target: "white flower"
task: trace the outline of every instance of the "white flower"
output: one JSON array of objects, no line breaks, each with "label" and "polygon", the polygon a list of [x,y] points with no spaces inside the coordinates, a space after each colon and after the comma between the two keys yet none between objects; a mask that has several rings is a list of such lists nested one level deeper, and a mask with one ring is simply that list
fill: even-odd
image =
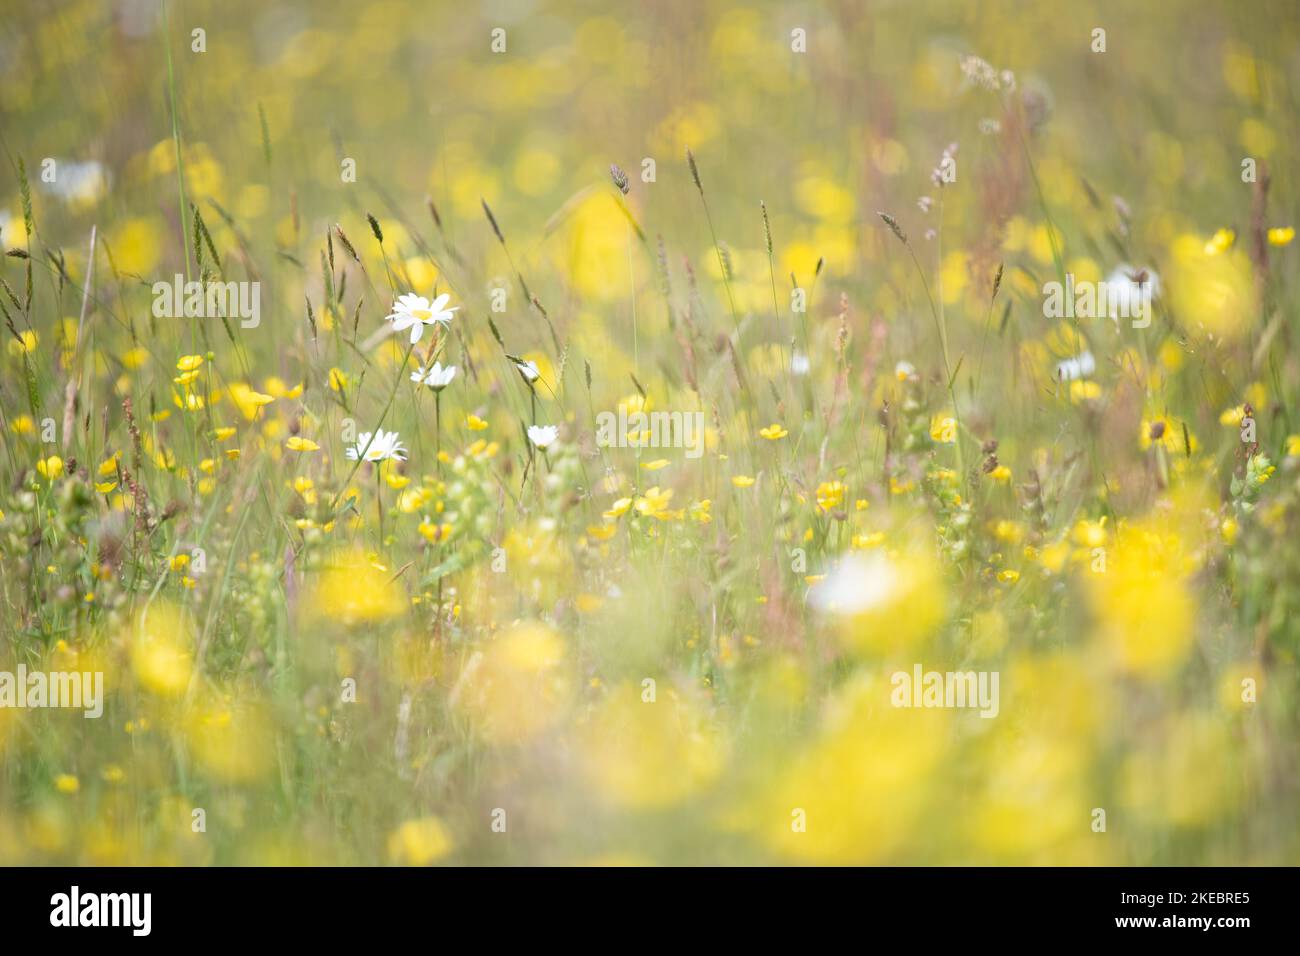
[{"label": "white flower", "polygon": [[409,293],[399,297],[394,304],[392,313],[385,317],[385,321],[392,321],[394,330],[398,332],[411,329],[410,341],[413,345],[420,340],[424,327],[435,323],[450,324],[454,312],[459,307],[445,308],[451,297],[445,292],[431,302],[423,297]]},{"label": "white flower", "polygon": [[1135,269],[1124,263],[1107,277],[1105,293],[1110,317],[1116,321],[1121,317],[1146,317],[1152,301],[1160,296],[1160,278],[1154,271],[1146,268]]},{"label": "white flower", "polygon": [[882,609],[896,595],[904,582],[899,569],[885,556],[876,550],[868,556],[851,555],[834,569],[829,576],[812,590],[809,600],[820,610],[834,614],[853,615]]},{"label": "white flower", "polygon": [[1079,355],[1065,360],[1057,364],[1057,377],[1059,381],[1067,382],[1090,377],[1095,371],[1096,365],[1094,357],[1090,351],[1085,351]]},{"label": "white flower", "polygon": [[791,363],[791,370],[793,374],[801,376],[808,374],[810,367],[810,362],[808,356],[798,352],[792,354]]},{"label": "white flower", "polygon": [[536,363],[532,361],[515,362],[517,368],[526,381],[530,383],[536,381],[540,375],[539,369]]},{"label": "white flower", "polygon": [[558,427],[553,425],[543,426],[535,426],[528,426],[527,433],[529,438],[536,447],[544,449],[550,446],[558,438]]},{"label": "white flower", "polygon": [[411,381],[424,384],[436,391],[440,391],[450,384],[455,377],[458,369],[454,366],[443,367],[439,362],[435,362],[426,373],[421,367],[411,374]]},{"label": "white flower", "polygon": [[56,180],[42,187],[68,202],[85,204],[96,202],[107,193],[110,183],[108,173],[104,166],[96,161],[79,162],[59,160]]},{"label": "white flower", "polygon": [[380,428],[372,439],[372,433],[368,432],[360,434],[355,445],[346,449],[346,458],[355,461],[364,456],[364,460],[374,462],[392,459],[406,461],[405,447],[398,439],[397,431],[385,432]]}]

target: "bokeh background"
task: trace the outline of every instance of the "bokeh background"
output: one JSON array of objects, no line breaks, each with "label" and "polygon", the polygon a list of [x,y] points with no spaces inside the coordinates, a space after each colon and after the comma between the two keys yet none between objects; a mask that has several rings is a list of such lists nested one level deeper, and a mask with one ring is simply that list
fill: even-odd
[{"label": "bokeh background", "polygon": [[[5,282],[2,661],[101,667],[110,688],[105,717],[0,710],[0,861],[8,863],[1289,863],[1297,856],[1297,478],[1295,245],[1300,29],[1294,3],[643,2],[0,2],[0,238]],[[441,356],[462,370],[438,409],[407,384],[401,343],[375,336],[395,294],[449,292],[459,308]],[[152,319],[150,284],[215,265],[224,277],[262,282],[258,329]],[[1092,282],[1147,270],[1160,289],[1152,328],[1045,317],[1041,286],[1065,273]],[[621,402],[706,413],[706,457],[594,447],[594,415]],[[915,664],[1001,673],[1000,716],[888,707],[888,675]],[[338,436],[345,417],[367,429],[384,413],[412,450],[407,463],[352,471]],[[68,380],[79,382],[73,439],[42,442],[43,417],[62,422]],[[562,428],[544,461],[520,434],[534,421]],[[536,362],[543,384],[529,390],[503,353]],[[153,509],[140,535],[127,464]],[[184,355],[203,358],[200,380],[184,381]],[[178,560],[197,546],[207,555],[202,574]],[[931,179],[947,149],[957,180]],[[631,179],[626,197],[610,182],[611,163]],[[83,313],[92,226],[97,259]],[[300,457],[290,435],[320,446]]]}]

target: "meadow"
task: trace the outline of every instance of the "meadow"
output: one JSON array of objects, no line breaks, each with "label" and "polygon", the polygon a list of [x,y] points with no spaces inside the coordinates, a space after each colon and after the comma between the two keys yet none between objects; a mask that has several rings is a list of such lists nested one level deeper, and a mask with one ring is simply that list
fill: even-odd
[{"label": "meadow", "polygon": [[1300,858],[1300,444],[1295,152],[1300,143],[1300,12],[1289,2],[840,2],[493,0],[486,2],[0,2],[0,865],[1295,864]]}]

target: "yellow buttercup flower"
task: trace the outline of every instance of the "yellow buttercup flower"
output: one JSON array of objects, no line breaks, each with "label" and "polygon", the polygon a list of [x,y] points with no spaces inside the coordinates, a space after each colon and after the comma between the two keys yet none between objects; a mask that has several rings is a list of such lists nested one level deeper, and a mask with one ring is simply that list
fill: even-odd
[{"label": "yellow buttercup flower", "polygon": [[610,508],[603,512],[604,517],[610,519],[615,519],[627,512],[632,505],[632,498],[628,497],[623,497],[615,501]]},{"label": "yellow buttercup flower", "polygon": [[1245,414],[1245,409],[1244,404],[1227,409],[1220,414],[1219,419],[1220,423],[1229,427],[1240,427]]},{"label": "yellow buttercup flower", "polygon": [[1294,227],[1282,227],[1270,228],[1267,233],[1268,242],[1272,245],[1277,246],[1285,246],[1291,243],[1295,236],[1295,231]]},{"label": "yellow buttercup flower", "polygon": [[1173,673],[1191,650],[1197,606],[1188,580],[1197,563],[1173,526],[1152,521],[1120,529],[1106,549],[1105,573],[1088,573],[1085,577],[1098,627],[1097,639],[1118,666],[1127,673],[1153,680]]},{"label": "yellow buttercup flower", "polygon": [[661,489],[657,485],[647,490],[643,495],[635,500],[635,509],[642,514],[662,520],[669,520],[676,515],[668,510],[668,505],[672,498],[674,493],[672,489]]},{"label": "yellow buttercup flower", "polygon": [[1073,404],[1080,404],[1084,402],[1097,400],[1101,397],[1102,391],[1100,384],[1090,380],[1075,380],[1070,382],[1070,399]]},{"label": "yellow buttercup flower", "polygon": [[932,441],[947,444],[955,443],[957,439],[957,426],[955,417],[946,413],[942,413],[931,418],[929,432]]},{"label": "yellow buttercup flower", "polygon": [[1240,340],[1252,330],[1259,318],[1254,277],[1249,258],[1238,248],[1231,248],[1216,254],[1208,252],[1195,236],[1184,235],[1172,243],[1172,267],[1169,271],[1169,288],[1173,313],[1181,326],[1189,332],[1199,334],[1208,333],[1232,341]]},{"label": "yellow buttercup flower", "polygon": [[411,866],[426,866],[447,856],[452,848],[452,841],[443,823],[437,817],[424,817],[404,822],[389,835],[387,848],[390,861],[398,865]]},{"label": "yellow buttercup flower", "polygon": [[378,565],[358,549],[333,555],[326,566],[309,583],[302,607],[307,615],[316,620],[337,622],[345,626],[383,622],[404,613],[407,607],[406,595],[393,579],[392,571]]},{"label": "yellow buttercup flower", "polygon": [[673,806],[708,786],[721,773],[724,748],[703,712],[670,688],[657,689],[654,701],[649,703],[641,686],[627,683],[612,688],[579,731],[577,743],[585,774],[599,796],[612,805],[634,809],[655,809]]},{"label": "yellow buttercup flower", "polygon": [[241,784],[251,783],[267,776],[276,765],[275,739],[272,733],[270,715],[265,705],[244,695],[234,698],[228,695],[204,694],[185,715],[183,729],[189,750],[194,755],[197,766],[206,776],[221,782]]},{"label": "yellow buttercup flower", "polygon": [[315,441],[298,436],[291,436],[286,443],[286,447],[291,450],[302,452],[310,452],[318,450],[320,446]]},{"label": "yellow buttercup flower", "polygon": [[947,712],[941,709],[905,709],[888,706],[891,688],[880,678],[859,677],[840,688],[825,709],[824,723],[810,745],[795,749],[772,769],[771,783],[753,794],[752,805],[743,809],[741,819],[762,843],[790,860],[833,865],[868,864],[907,859],[906,849],[916,829],[923,826],[926,808],[942,789],[939,770],[950,734]]},{"label": "yellow buttercup flower", "polygon": [[39,344],[39,337],[35,331],[29,329],[21,332],[17,339],[9,338],[7,345],[9,353],[13,355],[32,354]]},{"label": "yellow buttercup flower", "polygon": [[539,623],[528,622],[512,628],[467,661],[451,694],[452,704],[466,716],[484,739],[493,744],[519,743],[535,736],[559,720],[567,707],[572,688],[565,662],[567,656],[564,642],[555,631]]},{"label": "yellow buttercup flower", "polygon": [[842,482],[833,481],[820,483],[816,490],[816,497],[818,506],[821,511],[826,512],[842,506],[847,488]]},{"label": "yellow buttercup flower", "polygon": [[64,462],[59,456],[50,456],[47,458],[38,460],[36,467],[38,472],[44,477],[52,481],[61,476],[64,472]]},{"label": "yellow buttercup flower", "polygon": [[775,441],[787,436],[788,432],[783,426],[777,423],[774,423],[759,430],[760,436],[770,441]]},{"label": "yellow buttercup flower", "polygon": [[131,665],[136,678],[144,688],[154,694],[165,697],[178,697],[188,689],[192,672],[191,629],[184,612],[177,607],[160,602],[156,602],[139,616],[132,631],[129,649]]},{"label": "yellow buttercup flower", "polygon": [[1234,244],[1236,236],[1235,231],[1231,229],[1219,228],[1205,246],[1205,255],[1218,255],[1230,249]]},{"label": "yellow buttercup flower", "polygon": [[261,408],[276,400],[273,396],[255,391],[246,384],[236,382],[231,384],[228,389],[230,397],[246,420],[251,421],[256,417]]}]

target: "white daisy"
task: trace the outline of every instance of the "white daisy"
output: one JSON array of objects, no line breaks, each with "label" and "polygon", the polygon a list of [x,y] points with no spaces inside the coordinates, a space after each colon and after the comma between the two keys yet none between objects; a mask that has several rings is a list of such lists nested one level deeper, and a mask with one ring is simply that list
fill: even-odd
[{"label": "white daisy", "polygon": [[405,447],[398,439],[397,431],[387,432],[379,429],[372,440],[372,432],[361,433],[355,445],[346,449],[345,453],[347,458],[355,461],[364,456],[364,460],[374,462],[391,459],[406,461]]},{"label": "white daisy", "polygon": [[411,381],[424,384],[436,391],[440,391],[450,384],[457,374],[457,368],[453,366],[443,367],[439,362],[435,362],[427,371],[419,368],[411,374]]},{"label": "white daisy", "polygon": [[1153,299],[1159,298],[1161,290],[1160,278],[1153,270],[1146,268],[1135,269],[1125,264],[1113,271],[1106,279],[1106,297],[1110,319],[1117,320],[1122,317],[1131,318],[1146,318]]},{"label": "white daisy", "polygon": [[553,425],[543,426],[535,426],[528,426],[527,433],[529,438],[537,448],[545,449],[555,442],[558,436],[558,427]]},{"label": "white daisy", "polygon": [[540,372],[536,363],[532,361],[515,362],[517,368],[526,381],[530,383],[534,382],[540,377]]},{"label": "white daisy", "polygon": [[392,321],[394,330],[398,333],[410,328],[410,341],[413,345],[420,340],[425,326],[437,323],[449,325],[458,307],[446,308],[451,296],[444,292],[431,302],[424,297],[409,293],[399,297],[394,304],[392,313],[385,317],[385,321]]},{"label": "white daisy", "polygon": [[853,615],[876,610],[884,606],[897,592],[902,583],[899,569],[885,556],[876,551],[865,557],[854,555],[847,558],[833,570],[829,576],[811,591],[810,600],[818,609],[834,614]]},{"label": "white daisy", "polygon": [[94,203],[106,194],[110,185],[108,173],[104,166],[96,161],[79,162],[59,160],[56,179],[43,187],[66,201],[74,203]]},{"label": "white daisy", "polygon": [[1059,381],[1067,382],[1089,377],[1095,372],[1096,366],[1095,359],[1090,351],[1084,351],[1080,355],[1067,359],[1057,364],[1057,377]]}]

